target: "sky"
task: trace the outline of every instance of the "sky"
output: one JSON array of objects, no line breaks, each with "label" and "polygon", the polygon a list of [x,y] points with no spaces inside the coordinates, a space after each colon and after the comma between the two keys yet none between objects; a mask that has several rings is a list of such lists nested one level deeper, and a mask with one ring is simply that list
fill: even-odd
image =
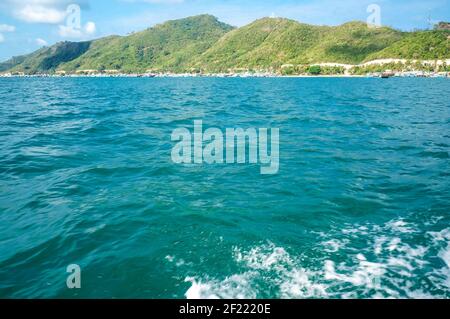
[{"label": "sky", "polygon": [[124,35],[134,31],[139,31],[168,20],[206,13],[214,15],[222,21],[235,26],[242,26],[260,18],[268,16],[290,18],[301,22],[319,25],[338,25],[353,20],[365,21],[375,13],[373,4],[378,5],[381,24],[407,31],[430,28],[431,24],[440,21],[450,21],[450,0],[300,0],[98,0],[0,0],[0,62],[11,57],[32,52],[44,46],[48,46],[60,41],[82,41],[115,34]]}]

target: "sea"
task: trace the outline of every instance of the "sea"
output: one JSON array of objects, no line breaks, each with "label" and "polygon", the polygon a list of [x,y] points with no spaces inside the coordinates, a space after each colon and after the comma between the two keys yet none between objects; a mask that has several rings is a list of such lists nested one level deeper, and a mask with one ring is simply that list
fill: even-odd
[{"label": "sea", "polygon": [[[450,79],[422,78],[1,78],[0,83],[0,298],[278,298],[293,299],[316,298],[450,298]],[[279,169],[276,174],[262,175],[258,164],[175,164],[170,156],[174,145],[170,135],[177,128],[192,128],[195,120],[202,120],[204,128],[279,128]],[[72,277],[70,265],[79,266],[78,277]],[[72,279],[79,281],[80,288],[68,285]]]}]

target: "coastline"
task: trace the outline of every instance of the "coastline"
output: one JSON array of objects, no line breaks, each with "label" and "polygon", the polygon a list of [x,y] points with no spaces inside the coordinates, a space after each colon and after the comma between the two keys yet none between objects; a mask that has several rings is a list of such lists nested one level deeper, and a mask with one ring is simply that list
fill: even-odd
[{"label": "coastline", "polygon": [[366,77],[373,78],[407,77],[444,78],[450,77],[450,59],[424,60],[413,60],[388,58],[390,59],[378,59],[358,64],[346,64],[331,62],[318,63],[307,65],[302,65],[284,64],[278,69],[266,69],[252,70],[247,68],[241,69],[230,69],[220,72],[210,72],[195,70],[179,72],[154,70],[125,72],[121,70],[113,69],[90,69],[70,71],[59,69],[31,74],[20,71],[8,71],[0,72],[0,78],[11,77],[91,77],[151,78],[155,77],[166,78],[188,78],[199,77],[222,78],[362,78]]},{"label": "coastline", "polygon": [[[177,74],[113,74],[105,74],[99,73],[97,74],[70,74],[66,75],[52,74],[37,74],[33,75],[21,74],[0,74],[0,78],[381,78],[384,76],[380,73],[362,75],[356,74],[340,74],[318,75],[310,75],[306,74],[294,75],[270,74],[191,74],[187,73]],[[450,78],[450,72],[398,72],[385,77],[394,78]]]}]

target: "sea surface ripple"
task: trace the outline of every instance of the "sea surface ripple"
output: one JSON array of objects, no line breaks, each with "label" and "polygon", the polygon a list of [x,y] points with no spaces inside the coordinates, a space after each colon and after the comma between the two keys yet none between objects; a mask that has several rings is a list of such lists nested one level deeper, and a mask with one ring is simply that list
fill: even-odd
[{"label": "sea surface ripple", "polygon": [[[333,79],[329,78],[227,79],[200,78],[182,79],[83,78],[41,79],[0,79],[0,298],[384,298],[450,298],[450,83],[448,79]],[[261,175],[259,165],[177,165],[171,162],[171,131],[181,127],[191,128],[196,119],[201,119],[206,127],[230,128],[271,127],[280,129],[280,172],[276,175]],[[66,286],[66,266],[77,263],[82,268],[82,289],[69,290]]]}]

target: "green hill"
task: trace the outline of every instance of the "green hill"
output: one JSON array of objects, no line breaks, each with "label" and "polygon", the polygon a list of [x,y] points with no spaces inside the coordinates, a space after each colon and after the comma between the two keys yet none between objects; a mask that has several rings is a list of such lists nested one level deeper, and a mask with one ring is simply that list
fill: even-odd
[{"label": "green hill", "polygon": [[183,19],[171,21],[125,37],[113,36],[87,42],[61,42],[47,48],[43,48],[29,55],[14,58],[0,64],[0,71],[11,71],[24,72],[30,74],[55,71],[56,69],[70,71],[91,69],[96,70],[112,69],[127,72],[144,72],[150,68],[177,72],[186,70],[190,68],[192,59],[205,51],[221,37],[234,28],[219,21],[214,17],[207,14]]},{"label": "green hill", "polygon": [[375,28],[369,28],[366,23],[360,22],[349,22],[340,26],[328,28],[320,39],[311,50],[308,51],[307,57],[310,62],[331,62],[353,64],[357,64],[363,62],[369,55],[384,49],[401,40],[403,36],[402,32],[387,27]]},{"label": "green hill", "polygon": [[366,24],[361,22],[352,22],[336,27],[317,26],[302,24],[292,20],[282,19],[265,18],[256,21],[249,25],[232,31],[227,34],[197,60],[195,65],[211,71],[224,71],[231,68],[258,68],[262,69],[273,68],[277,69],[284,64],[307,64],[325,62],[348,63],[360,63],[369,55],[384,49],[402,38],[401,32],[386,27],[376,29],[368,28]]},{"label": "green hill", "polygon": [[184,19],[171,21],[125,37],[119,37],[107,42],[95,43],[89,51],[73,60],[60,66],[60,68],[69,71],[77,69],[115,69],[127,72],[144,72],[149,69],[169,70],[177,72],[186,70],[190,67],[192,58],[204,52],[222,36],[233,28],[229,25],[219,22],[215,17],[208,15],[202,15]]},{"label": "green hill", "polygon": [[324,28],[299,23],[293,20],[283,19],[264,18],[256,21],[251,24],[238,29],[233,30],[220,39],[216,44],[196,59],[195,66],[211,71],[225,71],[231,68],[260,68],[279,67],[284,64],[296,59],[302,60],[308,49],[314,45]]},{"label": "green hill", "polygon": [[123,72],[144,72],[148,70],[178,72],[188,72],[194,70],[208,72],[225,72],[229,70],[246,69],[280,70],[283,65],[307,65],[325,62],[355,64],[379,58],[430,59],[439,59],[450,58],[450,32],[444,30],[409,32],[403,32],[386,27],[370,28],[363,22],[350,22],[336,27],[310,25],[283,18],[264,18],[237,29],[219,21],[211,15],[202,15],[170,21],[127,36],[113,36],[85,42],[61,42],[28,55],[13,58],[0,64],[0,72],[11,71],[31,74],[40,73],[50,73],[60,69],[72,72],[79,70],[115,70]]},{"label": "green hill", "polygon": [[50,47],[46,47],[26,56],[15,57],[4,63],[0,64],[0,70],[2,69],[14,71],[19,71],[31,74],[43,72],[47,72],[50,70],[54,70],[62,63],[73,60],[84,53],[89,49],[91,42],[60,42]]},{"label": "green hill", "polygon": [[0,64],[0,72],[4,72],[10,70],[14,67],[24,62],[27,57],[29,57],[26,55],[22,55],[24,56],[20,56],[14,57],[5,62],[1,63]]},{"label": "green hill", "polygon": [[368,56],[366,60],[371,60],[379,58],[392,58],[415,59],[430,60],[437,59],[450,58],[450,31],[444,31],[446,30],[439,31],[422,31],[410,33],[406,33],[401,40],[384,49],[379,52],[374,53]]}]

